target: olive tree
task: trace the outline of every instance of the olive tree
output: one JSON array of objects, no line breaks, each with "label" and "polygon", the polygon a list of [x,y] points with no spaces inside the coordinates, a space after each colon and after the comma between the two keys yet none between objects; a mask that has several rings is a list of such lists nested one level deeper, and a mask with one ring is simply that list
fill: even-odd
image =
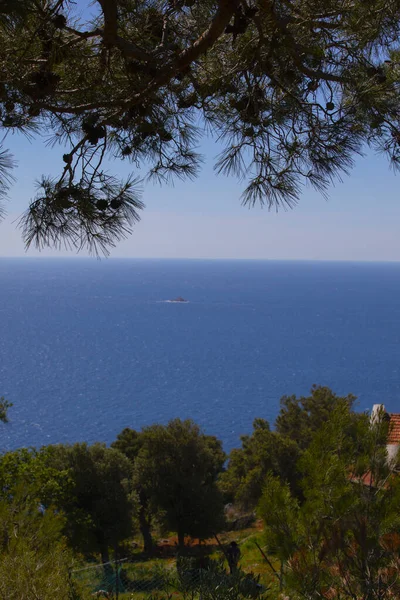
[{"label": "olive tree", "polygon": [[142,445],[134,465],[134,485],[139,486],[148,499],[153,511],[169,530],[177,532],[179,547],[183,549],[186,535],[203,539],[211,536],[223,526],[223,508],[222,497],[217,486],[217,477],[222,470],[225,458],[221,442],[213,436],[205,435],[193,421],[174,419],[166,425],[154,425],[143,429]]}]

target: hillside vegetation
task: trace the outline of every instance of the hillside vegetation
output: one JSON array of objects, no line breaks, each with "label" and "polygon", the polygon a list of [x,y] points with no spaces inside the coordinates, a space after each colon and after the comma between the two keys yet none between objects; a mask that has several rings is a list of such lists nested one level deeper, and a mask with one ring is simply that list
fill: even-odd
[{"label": "hillside vegetation", "polygon": [[[400,538],[400,480],[397,474],[397,463],[388,461],[386,449],[389,421],[383,413],[372,423],[367,415],[354,412],[354,396],[338,397],[329,388],[313,387],[309,397],[283,397],[274,429],[263,419],[255,419],[252,434],[241,438],[242,445],[226,456],[217,437],[205,435],[195,423],[176,419],[165,425],[154,425],[139,431],[124,428],[110,448],[101,443],[46,446],[39,449],[20,449],[0,457],[0,523],[1,527],[0,598],[28,598],[33,585],[39,599],[78,598],[102,590],[115,594],[175,594],[207,596],[213,584],[224,597],[234,592],[239,597],[285,594],[297,598],[311,597],[380,599],[397,597]],[[232,561],[232,541],[241,549],[239,562]]]}]

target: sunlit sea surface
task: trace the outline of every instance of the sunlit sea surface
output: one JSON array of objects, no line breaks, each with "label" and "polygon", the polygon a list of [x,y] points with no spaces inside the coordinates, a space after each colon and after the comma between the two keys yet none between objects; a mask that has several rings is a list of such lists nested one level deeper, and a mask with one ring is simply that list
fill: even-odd
[{"label": "sunlit sea surface", "polygon": [[[99,260],[33,259],[0,260],[0,393],[13,403],[9,425],[0,425],[0,450],[62,442],[97,441],[111,442],[124,427],[138,428],[156,422],[165,423],[175,417],[194,419],[206,432],[221,437],[226,451],[240,444],[240,434],[250,433],[255,416],[273,421],[279,409],[279,398],[285,394],[306,394],[313,383],[331,386],[338,393],[358,395],[358,410],[365,410],[382,401],[389,411],[400,411],[400,264],[243,261]],[[180,296],[189,302],[167,302]]]}]

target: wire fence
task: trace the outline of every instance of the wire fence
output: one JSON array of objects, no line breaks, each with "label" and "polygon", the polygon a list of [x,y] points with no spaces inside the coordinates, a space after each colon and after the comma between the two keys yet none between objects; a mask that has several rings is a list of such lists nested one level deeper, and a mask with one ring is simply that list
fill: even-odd
[{"label": "wire fence", "polygon": [[266,589],[257,576],[238,572],[232,575],[218,564],[204,568],[200,568],[189,560],[158,567],[148,567],[136,564],[124,559],[73,570],[71,574],[73,581],[90,596],[94,598],[114,600],[141,600],[148,597],[181,600],[189,599],[193,600],[197,598],[204,600],[208,596],[207,589],[224,588],[231,590],[237,588],[237,597],[252,598],[258,598]]},{"label": "wire fence", "polygon": [[72,571],[73,579],[78,583],[80,588],[85,590],[91,592],[94,597],[103,598],[110,598],[118,600],[136,597],[147,596],[155,592],[164,592],[168,589],[171,577],[166,569],[164,573],[161,569],[148,569],[140,567],[125,560],[118,561],[91,566]]}]

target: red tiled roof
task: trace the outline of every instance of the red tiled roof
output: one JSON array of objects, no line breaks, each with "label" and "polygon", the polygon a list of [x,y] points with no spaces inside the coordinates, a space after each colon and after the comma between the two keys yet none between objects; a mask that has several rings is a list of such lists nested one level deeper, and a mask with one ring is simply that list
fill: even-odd
[{"label": "red tiled roof", "polygon": [[[362,475],[358,475],[352,474],[349,475],[349,480],[353,483],[359,483],[364,485],[364,486],[376,488],[377,487],[377,483],[370,470]],[[379,484],[381,488],[386,489],[388,488],[388,478],[384,482],[380,481]],[[397,474],[393,472],[390,476],[392,478]]]},{"label": "red tiled roof", "polygon": [[364,474],[360,476],[352,474],[351,473],[349,478],[351,482],[356,483],[361,483],[368,487],[372,485],[373,483],[372,473],[369,471]]},{"label": "red tiled roof", "polygon": [[388,438],[388,444],[400,444],[400,414],[389,413],[390,421],[389,433]]}]

